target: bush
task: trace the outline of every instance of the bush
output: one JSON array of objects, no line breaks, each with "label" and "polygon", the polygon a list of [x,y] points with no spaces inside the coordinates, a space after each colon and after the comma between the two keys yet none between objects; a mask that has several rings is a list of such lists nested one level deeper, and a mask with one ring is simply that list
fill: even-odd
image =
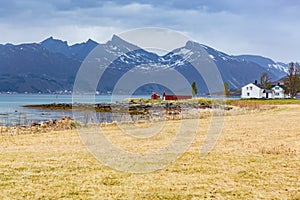
[{"label": "bush", "polygon": [[70,124],[70,126],[73,130],[73,128],[77,128],[81,127],[81,124],[79,122],[75,121],[71,121]]}]

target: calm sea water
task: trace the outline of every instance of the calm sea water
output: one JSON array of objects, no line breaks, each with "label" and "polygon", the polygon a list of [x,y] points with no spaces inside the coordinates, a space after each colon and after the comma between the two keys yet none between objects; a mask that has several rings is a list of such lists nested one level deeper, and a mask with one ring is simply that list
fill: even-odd
[{"label": "calm sea water", "polygon": [[[26,124],[27,125],[33,122],[50,120],[59,119],[66,116],[72,116],[72,111],[57,111],[37,109],[27,108],[21,107],[24,105],[39,104],[62,103],[72,103],[72,95],[65,95],[43,94],[0,94],[0,125],[17,125],[21,124],[22,125]],[[95,102],[99,103],[104,102],[112,102],[111,96],[105,95],[95,95]],[[121,97],[113,98],[113,101],[122,101],[127,97],[123,96],[119,96]],[[133,96],[135,97],[139,97],[141,98],[146,96]]]}]

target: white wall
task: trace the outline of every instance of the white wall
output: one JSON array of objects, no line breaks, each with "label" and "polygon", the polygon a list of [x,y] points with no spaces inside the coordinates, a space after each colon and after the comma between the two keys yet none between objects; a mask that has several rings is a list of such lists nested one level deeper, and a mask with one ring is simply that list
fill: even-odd
[{"label": "white wall", "polygon": [[274,86],[272,89],[274,92],[274,98],[285,98],[284,89],[282,87],[278,86]]},{"label": "white wall", "polygon": [[[267,95],[266,91],[265,93],[262,93],[262,98],[270,99],[273,99],[274,97],[274,92],[272,89],[272,92],[268,92],[268,95]],[[268,98],[266,97],[268,96]]]},{"label": "white wall", "polygon": [[252,83],[247,84],[246,86],[242,87],[242,93],[241,98],[245,99],[256,98],[262,98],[263,96],[262,97],[263,93],[262,95],[263,90],[254,84]]},{"label": "white wall", "polygon": [[[242,87],[242,93],[241,97],[242,99],[259,98],[266,98],[266,93],[263,93],[264,90],[259,87],[256,85],[252,83],[250,83]],[[272,89],[272,93],[268,93],[268,97],[269,99],[276,98],[284,98],[287,96],[283,93],[285,92],[283,88],[279,86],[274,86]]]}]

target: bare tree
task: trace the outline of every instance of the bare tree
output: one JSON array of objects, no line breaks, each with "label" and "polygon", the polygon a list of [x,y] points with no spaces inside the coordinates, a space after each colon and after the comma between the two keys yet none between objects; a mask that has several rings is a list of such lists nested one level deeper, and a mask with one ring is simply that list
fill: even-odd
[{"label": "bare tree", "polygon": [[268,74],[266,73],[268,72],[263,72],[260,77],[260,83],[263,87],[267,89],[271,89],[272,87],[272,85],[270,80],[271,80]]},{"label": "bare tree", "polygon": [[288,65],[290,66],[289,69],[287,76],[285,80],[286,91],[285,92],[290,95],[291,98],[294,98],[296,95],[297,94],[300,83],[300,70],[299,72],[300,67],[298,63],[294,63],[292,62]]}]

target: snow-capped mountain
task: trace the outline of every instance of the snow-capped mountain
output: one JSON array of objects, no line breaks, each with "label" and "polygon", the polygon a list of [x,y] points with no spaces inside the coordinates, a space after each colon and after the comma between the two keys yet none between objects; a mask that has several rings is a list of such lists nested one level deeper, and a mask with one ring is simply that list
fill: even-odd
[{"label": "snow-capped mountain", "polygon": [[[173,52],[183,58],[189,58],[191,62],[197,63],[198,58],[197,57],[201,52],[205,50],[205,51],[215,64],[217,67],[222,77],[223,81],[228,83],[230,88],[239,88],[245,84],[250,82],[254,80],[259,80],[260,74],[266,71],[263,67],[253,62],[248,62],[226,54],[204,45],[195,42],[189,41],[184,47],[174,50]],[[269,73],[272,79],[276,80],[278,77],[272,73]],[[186,70],[186,67],[182,67],[181,66],[182,70]],[[180,67],[177,65],[176,68]],[[178,62],[176,58],[176,62]]]},{"label": "snow-capped mountain", "polygon": [[252,55],[238,55],[240,56],[236,56],[236,58],[246,61],[251,62],[253,62],[263,67],[264,69],[273,74],[279,79],[287,75],[289,67],[288,64],[287,64],[280,62],[274,62],[272,59],[260,56]]},{"label": "snow-capped mountain", "polygon": [[[31,92],[51,92],[61,90],[72,90],[72,86],[77,72],[86,57],[94,53],[94,58],[101,66],[105,63],[109,64],[104,75],[99,82],[98,90],[102,93],[110,92],[121,77],[130,70],[138,70],[144,73],[148,73],[152,71],[159,70],[175,70],[184,76],[189,82],[196,81],[199,89],[199,93],[206,93],[207,89],[203,78],[195,69],[193,65],[197,65],[204,69],[206,67],[199,58],[205,54],[210,61],[213,62],[219,71],[224,82],[228,83],[230,88],[239,88],[246,83],[258,80],[262,72],[268,72],[273,81],[278,79],[285,75],[288,66],[282,63],[277,63],[269,59],[257,56],[232,56],[209,47],[192,41],[188,41],[185,46],[174,50],[162,56],[149,52],[114,35],[111,40],[103,44],[99,44],[92,40],[82,43],[69,46],[67,42],[56,39],[51,37],[39,43],[16,45],[8,44],[0,46],[0,91]],[[150,93],[154,90],[164,89],[162,86],[148,85],[138,89],[140,93]]]}]

